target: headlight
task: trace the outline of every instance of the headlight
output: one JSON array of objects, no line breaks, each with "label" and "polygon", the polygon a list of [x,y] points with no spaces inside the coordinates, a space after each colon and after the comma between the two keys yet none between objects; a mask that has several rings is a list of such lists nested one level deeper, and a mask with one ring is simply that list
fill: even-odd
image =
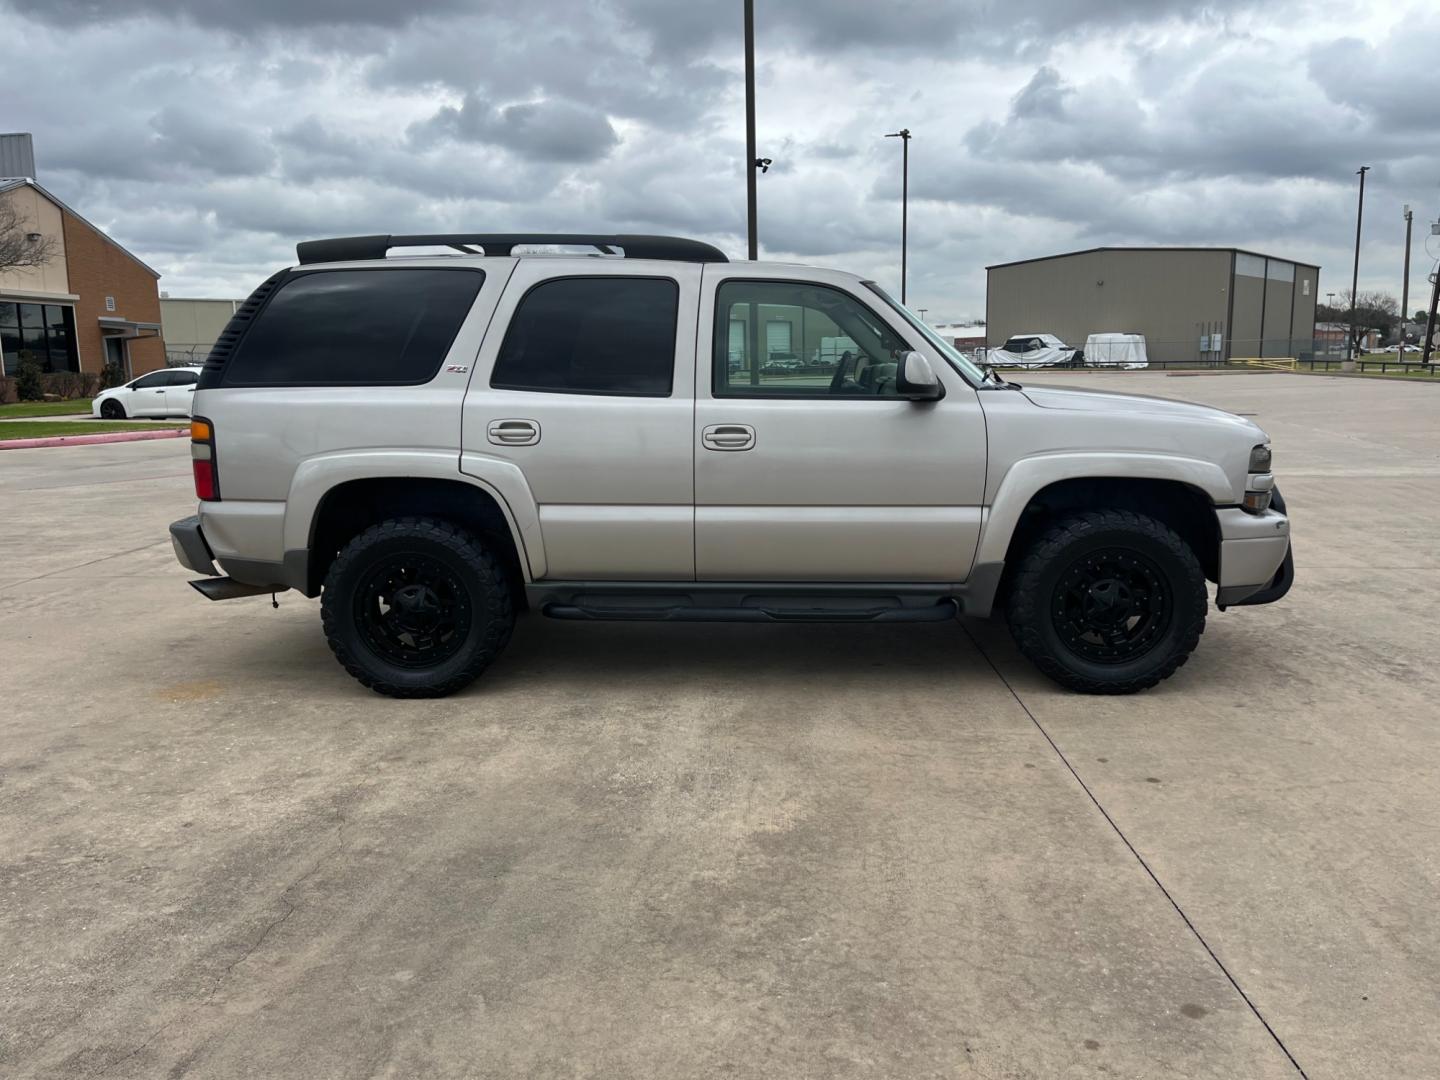
[{"label": "headlight", "polygon": [[1252,474],[1270,472],[1272,463],[1272,452],[1269,444],[1260,444],[1252,448],[1249,460],[1248,472]]}]

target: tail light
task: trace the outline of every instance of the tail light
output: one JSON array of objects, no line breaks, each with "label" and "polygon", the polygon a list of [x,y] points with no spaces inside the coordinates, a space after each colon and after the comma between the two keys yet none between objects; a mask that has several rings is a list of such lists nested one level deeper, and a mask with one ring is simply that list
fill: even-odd
[{"label": "tail light", "polygon": [[203,418],[193,418],[191,425],[192,466],[196,496],[203,501],[219,501],[221,497],[219,489],[213,425]]}]

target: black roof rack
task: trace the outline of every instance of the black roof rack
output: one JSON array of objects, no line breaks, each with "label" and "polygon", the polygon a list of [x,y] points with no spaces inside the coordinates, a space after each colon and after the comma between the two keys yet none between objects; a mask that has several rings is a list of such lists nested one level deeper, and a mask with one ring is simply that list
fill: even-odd
[{"label": "black roof rack", "polygon": [[695,262],[728,262],[726,255],[713,245],[690,239],[650,235],[548,234],[507,234],[456,233],[450,234],[379,235],[346,237],[308,241],[297,244],[297,256],[301,264],[362,260],[383,259],[391,247],[447,246],[467,254],[479,254],[478,248],[488,255],[509,255],[516,246],[543,245],[591,246],[606,254],[615,254],[615,248],[622,248],[626,257]]}]

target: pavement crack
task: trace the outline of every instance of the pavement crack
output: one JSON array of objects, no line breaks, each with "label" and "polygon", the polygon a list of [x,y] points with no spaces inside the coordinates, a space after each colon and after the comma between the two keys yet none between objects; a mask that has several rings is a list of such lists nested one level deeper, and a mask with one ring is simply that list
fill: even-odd
[{"label": "pavement crack", "polygon": [[6,587],[11,588],[98,564],[107,560],[135,554],[170,542],[167,540],[149,542],[141,546],[124,551],[110,554],[78,564],[58,569],[17,581],[9,582]]},{"label": "pavement crack", "polygon": [[[274,931],[284,924],[298,910],[298,905],[290,899],[290,895],[316,874],[330,860],[344,849],[344,817],[336,810],[335,843],[318,857],[310,867],[281,890],[278,900],[286,909],[266,925],[245,950],[218,975],[202,1000],[156,1028],[136,1047],[103,1067],[102,1074],[109,1074],[137,1056],[171,1028],[187,1022],[203,1010],[212,1005],[216,996],[235,971],[258,951]],[[187,1071],[183,1066],[180,1071],[169,1074],[177,1080]]]},{"label": "pavement crack", "polygon": [[1133,857],[1179,916],[1186,926],[1303,1080],[1309,1077],[1280,1037],[1158,876],[1117,823],[991,657],[962,621],[961,629],[1007,690]]}]

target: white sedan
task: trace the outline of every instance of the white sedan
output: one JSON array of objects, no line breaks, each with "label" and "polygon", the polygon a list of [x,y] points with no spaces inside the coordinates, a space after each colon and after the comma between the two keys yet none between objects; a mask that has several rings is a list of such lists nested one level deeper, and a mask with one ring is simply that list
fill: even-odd
[{"label": "white sedan", "polygon": [[124,419],[134,417],[190,417],[193,398],[200,371],[200,367],[174,367],[157,370],[140,376],[123,385],[104,390],[92,400],[92,416],[105,419]]}]

